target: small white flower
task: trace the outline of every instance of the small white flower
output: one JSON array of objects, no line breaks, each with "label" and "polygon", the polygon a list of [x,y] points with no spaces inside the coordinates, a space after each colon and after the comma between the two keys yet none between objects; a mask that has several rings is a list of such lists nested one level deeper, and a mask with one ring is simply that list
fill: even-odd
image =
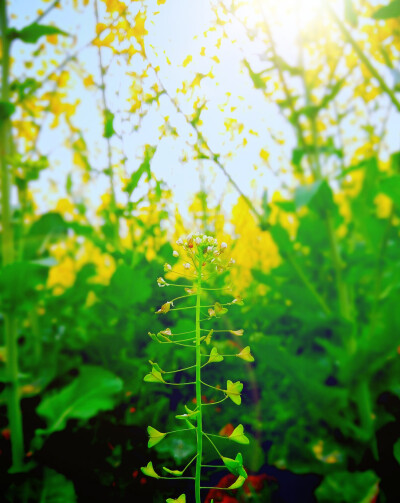
[{"label": "small white flower", "polygon": [[190,269],[191,265],[188,263],[184,263],[183,266],[185,269]]},{"label": "small white flower", "polygon": [[180,238],[176,241],[176,243],[178,246],[182,246],[183,244],[183,240],[184,239]]},{"label": "small white flower", "polygon": [[227,244],[226,242],[222,242],[220,248],[221,246],[222,251],[223,250],[227,248]]},{"label": "small white flower", "polygon": [[198,236],[195,240],[195,242],[198,246],[199,245],[202,243],[202,239],[199,237]]},{"label": "small white flower", "polygon": [[212,246],[208,246],[207,248],[207,252],[210,253],[212,252],[213,248]]},{"label": "small white flower", "polygon": [[157,280],[158,285],[159,287],[163,287],[167,286],[167,282],[163,279],[165,278],[159,277]]},{"label": "small white flower", "polygon": [[164,265],[164,270],[165,272],[170,271],[172,270],[172,266],[170,264],[166,263]]},{"label": "small white flower", "polygon": [[229,264],[233,265],[234,263],[235,265],[235,261],[232,257],[229,262]]},{"label": "small white flower", "polygon": [[179,252],[175,250],[173,252],[173,256],[175,257],[179,257]]}]

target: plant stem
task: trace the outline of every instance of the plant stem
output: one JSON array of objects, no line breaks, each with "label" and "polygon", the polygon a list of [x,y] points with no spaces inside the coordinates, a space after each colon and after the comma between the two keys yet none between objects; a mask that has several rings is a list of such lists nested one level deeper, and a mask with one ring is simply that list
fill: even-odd
[{"label": "plant stem", "polygon": [[[12,465],[11,470],[16,473],[22,469],[24,453],[24,445],[18,381],[18,357],[17,334],[17,320],[13,312],[4,312],[4,324],[5,342],[7,354],[7,373],[8,377],[7,390],[8,415],[11,434]],[[14,240],[12,224],[10,195],[11,191],[11,177],[7,157],[10,153],[11,131],[10,119],[6,117],[0,121],[1,192],[2,198],[1,204],[2,246],[2,266],[4,267],[13,263],[14,259]],[[9,80],[10,44],[7,34],[7,23],[6,0],[0,0],[0,25],[2,49],[1,69],[2,67],[1,98],[2,102],[9,102]]]},{"label": "plant stem", "polygon": [[196,462],[195,485],[195,499],[196,503],[201,503],[200,489],[201,477],[202,449],[203,432],[202,431],[202,408],[201,375],[201,354],[200,349],[201,339],[200,314],[201,296],[201,266],[199,266],[196,292],[196,399],[198,411],[197,418],[197,455]]}]

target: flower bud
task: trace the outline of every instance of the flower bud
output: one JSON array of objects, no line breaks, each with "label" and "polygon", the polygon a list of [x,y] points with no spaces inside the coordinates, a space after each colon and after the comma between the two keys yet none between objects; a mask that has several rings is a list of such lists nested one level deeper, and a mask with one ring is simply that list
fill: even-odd
[{"label": "flower bud", "polygon": [[222,242],[220,246],[221,250],[221,251],[226,249],[227,248],[227,244],[226,242]]},{"label": "flower bud", "polygon": [[157,279],[157,283],[159,287],[164,287],[168,285],[168,283],[163,279],[165,278],[160,277]]},{"label": "flower bud", "polygon": [[166,263],[164,265],[164,271],[167,272],[172,270],[172,266],[170,264]]},{"label": "flower bud", "polygon": [[198,236],[195,240],[196,245],[200,245],[202,243],[202,239],[199,237]]},{"label": "flower bud", "polygon": [[183,244],[183,240],[184,239],[180,238],[176,241],[176,243],[178,246],[182,246]]},{"label": "flower bud", "polygon": [[183,267],[186,269],[190,269],[191,266],[189,262],[188,264],[187,262],[183,264]]},{"label": "flower bud", "polygon": [[179,257],[179,252],[175,250],[173,252],[173,256],[175,257]]}]

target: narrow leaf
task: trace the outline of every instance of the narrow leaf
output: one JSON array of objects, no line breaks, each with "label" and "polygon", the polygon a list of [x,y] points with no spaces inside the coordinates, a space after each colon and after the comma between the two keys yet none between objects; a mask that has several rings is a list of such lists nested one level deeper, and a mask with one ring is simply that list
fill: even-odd
[{"label": "narrow leaf", "polygon": [[41,25],[37,23],[33,23],[20,30],[12,30],[12,38],[16,38],[21,40],[26,43],[36,43],[40,37],[47,35],[59,35],[68,36],[68,33],[54,26],[45,25]]},{"label": "narrow leaf", "polygon": [[182,471],[176,470],[170,470],[169,468],[165,467],[163,467],[163,470],[172,475],[177,476],[182,476],[183,474],[183,469]]},{"label": "narrow leaf", "polygon": [[237,480],[230,486],[229,485],[228,489],[237,489],[243,486],[244,483],[247,477],[239,476]]}]

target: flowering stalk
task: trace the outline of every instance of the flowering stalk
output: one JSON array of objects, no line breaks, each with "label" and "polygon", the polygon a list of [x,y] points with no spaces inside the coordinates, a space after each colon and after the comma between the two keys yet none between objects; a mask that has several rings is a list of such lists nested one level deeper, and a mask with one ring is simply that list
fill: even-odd
[{"label": "flowering stalk", "polygon": [[[185,422],[187,428],[165,432],[161,432],[150,426],[148,427],[149,439],[148,447],[152,447],[163,440],[167,435],[182,431],[193,431],[196,435],[196,454],[182,470],[172,470],[163,466],[164,471],[171,476],[161,476],[155,471],[151,461],[146,467],[142,467],[142,472],[148,477],[167,479],[194,479],[195,502],[201,503],[201,490],[211,488],[201,485],[202,470],[215,467],[214,465],[206,465],[202,463],[204,438],[208,441],[223,463],[217,467],[225,467],[238,478],[227,489],[236,489],[242,486],[247,477],[240,452],[234,460],[223,456],[213,441],[211,437],[218,437],[242,444],[248,444],[249,440],[244,434],[244,428],[240,423],[228,437],[207,433],[203,427],[205,406],[217,405],[229,398],[237,405],[241,405],[241,392],[244,386],[240,381],[234,382],[227,380],[226,389],[202,381],[202,369],[210,364],[223,361],[224,357],[237,357],[249,362],[255,361],[248,346],[236,354],[220,355],[216,347],[205,349],[211,344],[213,335],[228,332],[236,336],[243,336],[243,330],[224,330],[202,329],[201,322],[217,320],[229,310],[226,306],[243,303],[240,297],[226,303],[215,302],[210,305],[201,305],[203,291],[209,292],[219,290],[202,286],[217,274],[226,271],[235,262],[226,258],[226,242],[218,246],[218,241],[210,236],[198,234],[191,234],[185,239],[180,239],[176,242],[182,249],[187,261],[183,263],[184,272],[179,272],[166,263],[163,270],[167,273],[172,272],[192,280],[192,285],[176,284],[170,283],[161,277],[156,281],[160,287],[174,286],[184,288],[187,294],[179,296],[163,304],[156,313],[163,315],[171,311],[188,310],[195,309],[195,323],[194,330],[174,335],[170,328],[162,330],[156,334],[148,333],[152,340],[161,344],[173,344],[179,347],[189,347],[195,350],[194,364],[181,369],[165,371],[156,363],[151,361],[152,371],[144,377],[145,381],[174,386],[195,385],[196,407],[193,411],[185,404],[185,414],[176,415],[176,418]],[[180,372],[195,370],[195,380],[177,383],[165,380],[168,375]],[[224,397],[216,401],[207,403],[202,401],[203,386],[223,394]],[[176,307],[174,302],[191,297],[197,298],[195,305]],[[186,497],[183,493],[176,499],[167,498],[167,503],[186,503]],[[194,476],[182,476],[196,459]],[[202,312],[207,307],[208,316],[204,318]],[[176,249],[173,253],[174,257],[179,257],[180,253]]]}]

